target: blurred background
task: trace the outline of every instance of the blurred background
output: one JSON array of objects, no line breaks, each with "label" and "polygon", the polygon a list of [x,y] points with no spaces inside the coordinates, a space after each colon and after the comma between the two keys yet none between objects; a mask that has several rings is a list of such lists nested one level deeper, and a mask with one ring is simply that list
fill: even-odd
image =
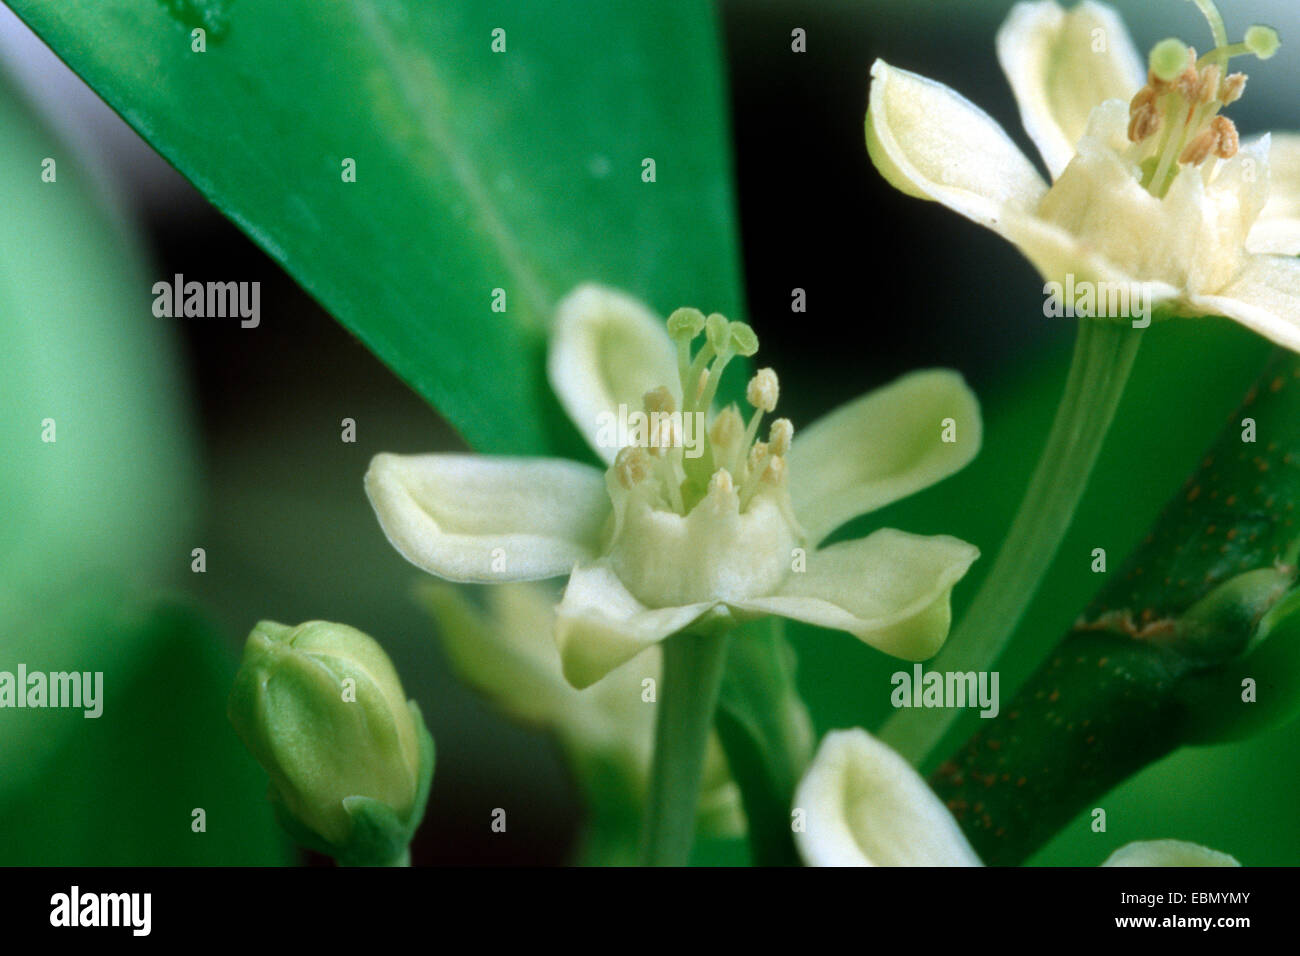
[{"label": "blurred background", "polygon": [[[0,864],[275,864],[305,861],[278,835],[263,798],[265,779],[225,721],[225,697],[244,636],[256,620],[340,620],[372,634],[388,649],[438,741],[438,768],[415,863],[559,863],[571,858],[583,805],[559,751],[545,735],[511,725],[458,682],[438,649],[432,621],[411,597],[420,575],[387,545],[360,487],[371,455],[462,447],[453,431],[137,136],[0,4],[0,363],[0,666],[105,671],[105,718],[55,711],[0,712]],[[1041,281],[1009,245],[947,211],[897,194],[871,169],[861,137],[869,68],[876,57],[946,82],[989,111],[1036,160],[994,56],[993,35],[1012,3],[1001,0],[731,1],[717,5],[730,102],[747,313],[782,381],[782,407],[797,425],[911,368],[944,365],[962,370],[985,403],[986,449],[968,471],[845,532],[882,525],[965,537],[988,556],[955,595],[960,615],[1015,508],[1062,388],[1073,330],[1042,318]],[[1106,547],[1115,568],[1237,404],[1269,348],[1224,322],[1153,329],[1083,508],[1016,644],[1046,649],[1099,586],[1087,563],[1092,547]],[[1238,746],[1180,751],[1107,796],[1108,834],[1075,820],[1033,862],[1092,866],[1128,840],[1172,837],[1204,843],[1254,865],[1300,862],[1300,828],[1292,796],[1300,780],[1300,727],[1291,727]],[[802,686],[819,728],[879,725],[887,713],[893,665],[845,635],[794,628]],[[1224,2],[1231,33],[1259,21],[1279,28],[1284,46],[1274,61],[1252,65],[1249,93],[1232,113],[1243,133],[1297,128],[1300,10],[1289,0]],[[262,324],[252,335],[232,322],[152,318],[146,289],[175,273],[261,282]],[[1120,0],[1140,50],[1170,34],[1204,46],[1207,28],[1192,5],[1174,0]],[[88,174],[53,200],[31,188],[31,157],[59,154]],[[1004,695],[1038,662],[1027,652],[1003,662]],[[739,847],[716,840],[699,848],[700,862],[743,860]],[[489,815],[495,806],[511,807],[509,841],[490,832]],[[44,418],[57,421],[57,443],[36,441]],[[793,289],[806,290],[807,315],[790,315]],[[341,419],[356,420],[356,443],[340,442]],[[792,29],[807,31],[807,53],[791,52]],[[191,830],[193,809],[206,809],[207,833]],[[191,571],[193,548],[205,549],[206,571]]]}]

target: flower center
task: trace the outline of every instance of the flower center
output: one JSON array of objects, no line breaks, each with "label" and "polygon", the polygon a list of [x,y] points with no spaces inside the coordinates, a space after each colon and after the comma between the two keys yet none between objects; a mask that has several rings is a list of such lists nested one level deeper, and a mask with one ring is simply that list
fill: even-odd
[{"label": "flower center", "polygon": [[[669,388],[661,386],[644,395],[644,408],[651,432],[646,446],[627,446],[619,452],[611,471],[623,488],[646,498],[652,507],[685,516],[711,492],[723,487],[734,491],[744,514],[764,487],[785,490],[786,458],[793,436],[793,425],[784,417],[770,423],[767,442],[757,440],[762,418],[775,410],[779,393],[778,377],[770,367],[759,370],[750,380],[745,394],[752,410],[747,422],[734,403],[710,418],[710,410],[723,373],[734,356],[753,356],[758,350],[757,337],[749,326],[714,313],[707,318],[697,309],[678,309],[668,318],[668,330],[677,347],[679,377],[683,402],[679,414]],[[703,332],[705,342],[693,353],[692,346]],[[695,437],[690,443],[685,440],[688,431]]]},{"label": "flower center", "polygon": [[1262,60],[1273,56],[1280,42],[1274,29],[1258,25],[1248,28],[1241,43],[1229,44],[1222,17],[1211,0],[1193,0],[1208,20],[1216,47],[1198,59],[1196,50],[1171,37],[1156,44],[1150,52],[1148,82],[1131,100],[1128,138],[1133,144],[1134,158],[1142,170],[1141,184],[1154,196],[1164,198],[1181,166],[1200,167],[1207,185],[1213,177],[1220,160],[1229,159],[1239,151],[1239,137],[1233,121],[1219,114],[1221,109],[1241,98],[1248,78],[1242,72],[1227,74],[1227,64],[1233,57],[1250,54]]},{"label": "flower center", "polygon": [[[745,396],[752,409],[747,420],[734,403],[710,418],[710,410],[724,370],[735,355],[752,356],[757,352],[758,340],[749,326],[714,314],[707,318],[695,309],[678,309],[668,320],[668,331],[676,344],[682,399],[680,414],[670,390],[661,386],[645,394],[644,405],[651,432],[648,443],[622,448],[606,476],[613,508],[606,553],[617,574],[635,596],[651,607],[678,606],[695,602],[737,600],[772,592],[790,571],[792,550],[804,540],[794,516],[787,487],[786,458],[794,434],[789,419],[777,419],[769,426],[766,441],[757,440],[762,418],[774,411],[780,392],[774,371],[761,368],[749,381]],[[693,352],[693,345],[702,333],[705,341]],[[682,441],[687,430],[694,440]]]}]

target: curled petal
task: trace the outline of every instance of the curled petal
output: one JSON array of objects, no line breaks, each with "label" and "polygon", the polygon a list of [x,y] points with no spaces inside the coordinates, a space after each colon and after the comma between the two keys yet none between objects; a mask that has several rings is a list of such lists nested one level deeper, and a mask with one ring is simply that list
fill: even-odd
[{"label": "curled petal", "polygon": [[1048,189],[1033,165],[991,117],[945,85],[877,60],[873,65],[866,131],[868,151],[879,172],[896,188],[912,196],[937,201],[972,220],[999,232],[1007,211],[1031,211]]},{"label": "curled petal", "polygon": [[645,393],[658,387],[667,386],[680,408],[681,398],[675,350],[663,323],[637,300],[604,286],[585,284],[574,290],[559,304],[548,356],[548,372],[551,384],[571,420],[601,458],[611,464],[620,448],[600,438],[602,423],[616,419],[621,403],[631,412],[642,410]]},{"label": "curled petal", "polygon": [[974,546],[949,536],[922,536],[883,528],[864,539],[836,544],[808,555],[806,571],[791,573],[776,596],[729,602],[736,610],[772,614],[846,632],[889,654],[912,661],[933,657],[946,639],[951,621],[950,592],[980,553]]},{"label": "curled petal", "polygon": [[427,572],[452,581],[482,583],[540,579],[562,575],[594,554],[599,536],[610,507],[602,472],[592,467],[561,459],[502,458],[465,454],[435,454],[404,456],[385,453],[375,456],[365,477],[365,489],[387,538],[406,559]]},{"label": "curled petal", "polygon": [[1075,146],[1086,130],[1091,111],[1104,100],[1113,99],[1129,100],[1143,84],[1146,70],[1120,17],[1111,7],[1086,0],[1067,12],[1053,0],[1017,3],[997,35],[998,58],[1015,95],[1024,127],[1042,155],[1053,179],[1057,178],[1075,154]]},{"label": "curled petal", "polygon": [[896,752],[861,729],[829,732],[794,795],[794,809],[805,814],[803,831],[795,830],[796,843],[805,861],[812,866],[980,866],[980,861],[951,814],[915,770]]},{"label": "curled petal", "polygon": [[1109,867],[1234,867],[1242,865],[1232,856],[1189,842],[1165,839],[1167,840],[1141,841],[1130,843],[1116,850],[1102,865]]},{"label": "curled petal", "polygon": [[1192,302],[1201,312],[1228,316],[1276,343],[1294,351],[1300,352],[1300,259],[1283,256],[1259,255],[1252,257],[1237,279],[1216,295],[1194,297]]},{"label": "curled petal", "polygon": [[792,500],[798,520],[814,543],[848,520],[933,485],[965,466],[977,453],[982,443],[982,423],[977,399],[958,373],[946,370],[928,370],[910,374],[837,408],[797,435],[788,457]]},{"label": "curled petal", "polygon": [[574,569],[556,612],[556,637],[565,677],[575,688],[584,689],[646,649],[694,623],[715,605],[712,601],[658,609],[649,609],[635,598],[606,564],[598,562]]}]

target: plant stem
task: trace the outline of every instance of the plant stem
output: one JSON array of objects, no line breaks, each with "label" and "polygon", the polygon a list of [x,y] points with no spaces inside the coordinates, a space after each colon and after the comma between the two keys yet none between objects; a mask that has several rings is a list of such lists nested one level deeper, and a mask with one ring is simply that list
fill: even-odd
[{"label": "plant stem", "polygon": [[[1066,386],[1045,446],[1016,515],[988,575],[943,651],[933,660],[933,669],[941,671],[982,671],[990,669],[1005,648],[1049,568],[1074,515],[1128,379],[1141,339],[1141,332],[1120,321],[1081,318]],[[961,713],[957,708],[900,709],[882,728],[881,738],[918,766],[923,766]]]},{"label": "plant stem", "polygon": [[687,866],[694,838],[697,808],[706,746],[711,730],[726,660],[727,637],[725,633],[696,634],[683,631],[664,642],[664,660],[645,834],[644,863],[651,866]]}]

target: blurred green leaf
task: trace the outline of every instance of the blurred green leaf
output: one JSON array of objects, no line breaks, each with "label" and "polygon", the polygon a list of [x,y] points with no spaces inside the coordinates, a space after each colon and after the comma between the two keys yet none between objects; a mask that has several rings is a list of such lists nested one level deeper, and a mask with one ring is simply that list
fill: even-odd
[{"label": "blurred green leaf", "polygon": [[[557,443],[541,359],[544,330],[554,301],[582,279],[622,286],[663,311],[687,302],[735,314],[739,297],[724,106],[712,6],[700,0],[663,0],[650,6],[587,0],[554,7],[498,0],[351,0],[347,3],[119,0],[7,0],[16,13],[219,208],[284,265],[299,282],[482,451],[537,452]],[[493,289],[506,290],[506,313],[492,312]],[[192,52],[193,29],[206,29],[206,52]],[[656,182],[642,182],[643,159],[655,161]],[[344,160],[356,162],[356,182],[343,182]],[[492,50],[497,29],[504,30],[505,52]]]},{"label": "blurred green leaf", "polygon": [[[125,576],[147,579],[188,560],[177,546],[193,504],[194,458],[171,323],[150,315],[146,269],[139,240],[101,194],[93,166],[51,135],[0,78],[0,338],[3,342],[0,381],[0,662],[15,634],[6,622],[11,603],[30,588],[89,569],[109,567]],[[42,162],[54,160],[55,181],[42,181]],[[45,419],[53,420],[53,442],[42,441]]]},{"label": "blurred green leaf", "polygon": [[[22,627],[29,640],[23,660],[30,670],[103,671],[103,710],[99,718],[86,718],[80,709],[5,710],[6,739],[15,749],[0,756],[0,778],[22,769],[26,786],[0,791],[0,865],[270,865],[291,862],[292,856],[274,821],[266,796],[266,780],[225,719],[225,701],[234,675],[235,661],[213,630],[190,609],[171,605],[143,606],[114,587],[90,584],[68,599],[46,603]],[[206,832],[193,831],[194,810],[204,810]],[[132,649],[130,656],[117,652],[118,646]]]}]

